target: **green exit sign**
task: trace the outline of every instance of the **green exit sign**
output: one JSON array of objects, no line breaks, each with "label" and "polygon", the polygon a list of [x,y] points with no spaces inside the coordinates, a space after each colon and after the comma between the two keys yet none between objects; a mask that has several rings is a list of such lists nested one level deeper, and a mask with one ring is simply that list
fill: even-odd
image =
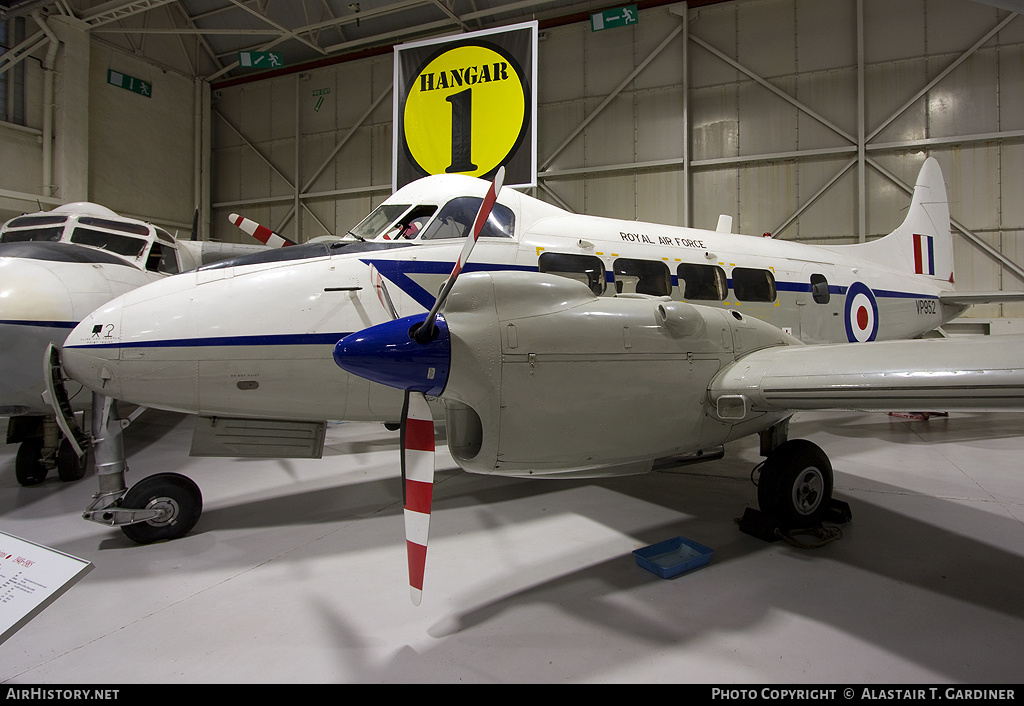
[{"label": "green exit sign", "polygon": [[283,53],[264,51],[241,51],[239,54],[239,66],[245,68],[278,68],[284,66]]},{"label": "green exit sign", "polygon": [[112,85],[117,86],[147,97],[152,97],[152,84],[137,78],[108,69],[107,82]]},{"label": "green exit sign", "polygon": [[605,29],[625,26],[638,23],[639,19],[636,5],[627,6],[591,14],[592,31],[599,31]]}]

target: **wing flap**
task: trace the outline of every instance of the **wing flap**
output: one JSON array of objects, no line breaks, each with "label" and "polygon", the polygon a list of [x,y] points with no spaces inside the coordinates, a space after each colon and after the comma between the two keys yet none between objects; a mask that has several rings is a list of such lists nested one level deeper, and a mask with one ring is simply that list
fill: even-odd
[{"label": "wing flap", "polygon": [[756,351],[723,368],[709,386],[710,401],[721,409],[757,412],[796,410],[852,409],[890,411],[927,410],[962,411],[1024,410],[1024,335],[873,342],[869,343],[769,348]]}]

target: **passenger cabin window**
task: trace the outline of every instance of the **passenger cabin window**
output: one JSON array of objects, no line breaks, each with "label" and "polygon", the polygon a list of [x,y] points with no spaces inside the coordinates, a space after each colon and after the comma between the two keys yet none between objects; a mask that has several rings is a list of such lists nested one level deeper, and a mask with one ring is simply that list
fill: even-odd
[{"label": "passenger cabin window", "polygon": [[[471,197],[460,197],[451,200],[443,206],[437,216],[422,235],[422,240],[460,238],[466,236],[471,228],[483,198]],[[514,233],[514,214],[509,208],[496,202],[481,233],[481,237],[492,237],[511,238]]]},{"label": "passenger cabin window", "polygon": [[733,288],[737,300],[751,302],[773,302],[776,298],[776,289],[774,275],[769,270],[736,267],[732,270]]},{"label": "passenger cabin window", "polygon": [[827,304],[830,300],[830,294],[827,279],[822,274],[812,274],[810,278],[812,298],[817,304]]},{"label": "passenger cabin window", "polygon": [[599,296],[605,292],[605,270],[602,261],[598,258],[593,256],[548,252],[544,252],[539,256],[538,267],[540,272],[555,274],[579,281],[587,285],[595,295]]},{"label": "passenger cabin window", "polygon": [[668,296],[671,292],[671,274],[669,268],[664,262],[623,258],[617,258],[613,264],[616,293],[634,293],[658,296]]},{"label": "passenger cabin window", "polygon": [[715,301],[722,301],[726,298],[728,289],[727,279],[724,270],[716,265],[690,264],[684,263],[677,266],[677,274],[683,299],[688,300]]}]

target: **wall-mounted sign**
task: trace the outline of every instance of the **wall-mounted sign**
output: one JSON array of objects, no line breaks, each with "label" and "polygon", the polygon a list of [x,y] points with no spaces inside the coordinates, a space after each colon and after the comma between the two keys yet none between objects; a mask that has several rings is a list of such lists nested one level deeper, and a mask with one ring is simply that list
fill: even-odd
[{"label": "wall-mounted sign", "polygon": [[320,89],[316,89],[312,91],[312,97],[315,99],[314,112],[318,112],[323,105],[325,100],[324,96],[330,95],[331,89],[329,88],[322,88]]},{"label": "wall-mounted sign", "polygon": [[592,31],[599,31],[605,29],[624,26],[639,23],[639,18],[636,5],[632,5],[591,14]]},{"label": "wall-mounted sign", "polygon": [[137,78],[108,69],[107,80],[108,84],[123,88],[147,97],[152,97],[152,84]]},{"label": "wall-mounted sign", "polygon": [[239,66],[245,68],[279,68],[284,66],[284,61],[283,54],[277,52],[261,51],[241,51],[239,54]]},{"label": "wall-mounted sign", "polygon": [[502,164],[506,169],[505,183],[511,186],[532,186],[536,184],[536,124],[537,21],[507,27],[403,45],[395,48],[394,154],[393,185],[395,189],[421,177],[434,174],[457,173],[490,179]]}]

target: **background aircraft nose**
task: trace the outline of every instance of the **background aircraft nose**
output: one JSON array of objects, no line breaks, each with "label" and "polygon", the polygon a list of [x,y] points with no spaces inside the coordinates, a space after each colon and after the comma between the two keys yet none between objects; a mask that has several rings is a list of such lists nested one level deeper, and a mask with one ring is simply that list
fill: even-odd
[{"label": "background aircraft nose", "polygon": [[24,258],[0,257],[0,321],[34,322],[51,323],[55,322],[74,323],[71,299],[69,290],[60,277],[42,262]]},{"label": "background aircraft nose", "polygon": [[371,327],[343,338],[336,344],[333,355],[336,363],[348,372],[385,385],[435,396],[440,394],[447,382],[450,363],[450,340],[446,322],[440,315],[435,321],[437,335],[425,343],[414,340],[411,334],[425,319],[426,314],[418,314]]},{"label": "background aircraft nose", "polygon": [[0,414],[45,413],[46,409],[40,396],[44,386],[42,372],[42,357],[47,345],[52,342],[61,343],[75,322],[70,292],[64,282],[42,263],[28,259],[1,257],[0,262]]}]

